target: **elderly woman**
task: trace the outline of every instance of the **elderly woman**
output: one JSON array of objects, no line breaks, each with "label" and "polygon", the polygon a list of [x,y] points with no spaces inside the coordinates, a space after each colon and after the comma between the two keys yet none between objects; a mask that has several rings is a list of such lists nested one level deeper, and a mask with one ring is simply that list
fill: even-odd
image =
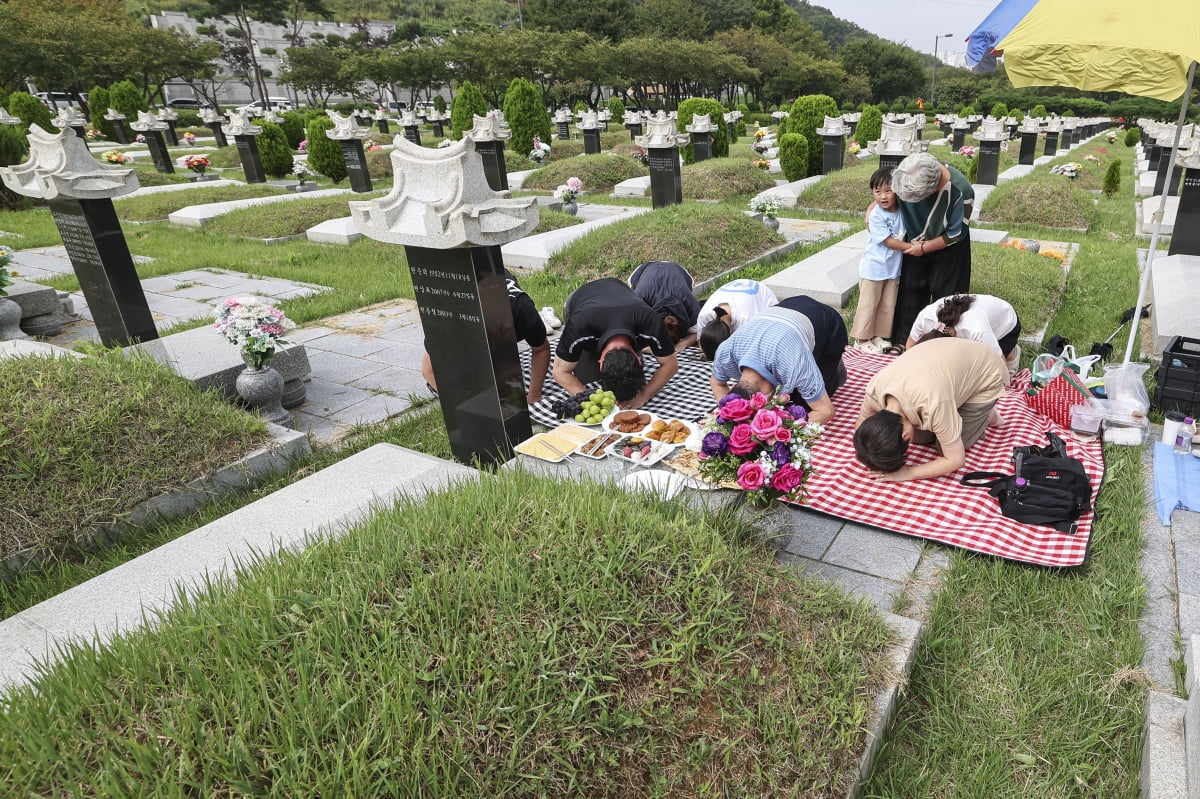
[{"label": "elderly woman", "polygon": [[910,245],[904,250],[892,339],[897,342],[905,340],[919,312],[933,300],[970,291],[971,255],[968,222],[974,199],[974,192],[968,179],[959,170],[941,163],[927,153],[918,153],[907,157],[892,171],[892,189],[897,198],[904,229],[904,239]]},{"label": "elderly woman", "polygon": [[[1008,372],[1000,352],[980,342],[956,338],[936,338],[904,353],[872,377],[867,386],[854,437],[855,456],[866,466],[872,478],[882,481],[903,481],[936,477],[953,472],[965,464],[965,450],[984,437],[988,426],[1001,426],[1003,421],[994,408],[1008,381]],[[905,463],[909,443],[934,445],[941,453],[933,461],[909,466]]]}]

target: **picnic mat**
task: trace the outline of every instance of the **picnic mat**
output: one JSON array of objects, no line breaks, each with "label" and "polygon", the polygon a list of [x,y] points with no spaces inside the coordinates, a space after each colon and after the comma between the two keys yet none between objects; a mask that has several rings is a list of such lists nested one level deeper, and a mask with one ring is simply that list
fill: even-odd
[{"label": "picnic mat", "polygon": [[[1053,431],[1065,440],[1070,455],[1081,460],[1092,481],[1093,503],[1104,476],[1103,450],[1099,439],[1082,443],[1052,421],[1030,408],[1023,397],[1030,379],[1027,371],[1020,372],[996,406],[1006,422],[1003,428],[989,428],[985,438],[967,450],[964,469],[936,479],[883,483],[871,480],[853,454],[852,434],[867,383],[872,375],[892,360],[892,356],[867,354],[848,348],[844,357],[849,377],[833,398],[838,411],[814,449],[814,473],[810,479],[807,507],[834,517],[1024,563],[1055,567],[1074,567],[1085,563],[1095,512],[1081,516],[1075,534],[1062,534],[1049,527],[1022,524],[1001,516],[998,502],[984,489],[959,485],[961,474],[973,471],[1012,472],[1012,447],[1047,444],[1045,431]],[[645,409],[663,416],[695,421],[715,407],[709,381],[712,365],[701,360],[697,348],[690,348],[679,355],[680,371]],[[549,428],[561,423],[549,410],[552,400],[565,395],[548,376],[543,400],[530,409],[534,420]],[[908,451],[910,464],[935,459],[933,448],[915,445]]]}]

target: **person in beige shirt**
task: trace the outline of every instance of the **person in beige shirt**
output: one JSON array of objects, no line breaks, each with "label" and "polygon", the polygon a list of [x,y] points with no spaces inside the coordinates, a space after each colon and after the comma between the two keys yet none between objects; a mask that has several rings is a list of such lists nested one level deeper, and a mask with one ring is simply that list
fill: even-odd
[{"label": "person in beige shirt", "polygon": [[[854,436],[855,453],[876,481],[902,481],[935,477],[953,472],[965,465],[965,450],[983,437],[988,426],[1000,426],[1004,422],[995,410],[996,401],[1003,395],[1009,377],[1004,358],[993,348],[981,342],[956,338],[939,338],[908,351],[876,374],[868,383]],[[941,455],[930,462],[908,466],[904,461],[910,443],[935,445]]]}]

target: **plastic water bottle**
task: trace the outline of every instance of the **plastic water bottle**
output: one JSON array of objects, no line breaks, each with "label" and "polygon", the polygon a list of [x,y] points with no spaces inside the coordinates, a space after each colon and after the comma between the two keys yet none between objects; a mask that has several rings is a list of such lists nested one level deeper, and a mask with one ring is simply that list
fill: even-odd
[{"label": "plastic water bottle", "polygon": [[1174,453],[1187,455],[1191,453],[1192,443],[1192,438],[1196,432],[1196,426],[1193,417],[1185,417],[1183,423],[1177,432],[1174,444]]}]

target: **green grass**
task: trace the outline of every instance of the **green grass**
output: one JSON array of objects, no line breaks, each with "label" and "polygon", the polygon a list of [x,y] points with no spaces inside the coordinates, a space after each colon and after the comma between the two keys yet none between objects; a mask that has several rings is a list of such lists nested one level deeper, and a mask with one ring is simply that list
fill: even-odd
[{"label": "green grass", "polygon": [[589,195],[604,195],[610,193],[616,184],[628,179],[646,175],[646,169],[631,158],[603,152],[598,154],[560,160],[550,159],[545,165],[528,176],[523,185],[525,190],[539,190],[551,192],[570,177],[578,177],[583,183],[584,194],[582,201],[589,202]]},{"label": "green grass", "polygon": [[846,599],[836,588],[775,566],[732,513],[700,513],[683,504],[631,498],[617,488],[553,481],[508,471],[413,504],[383,511],[343,537],[242,570],[237,588],[187,600],[159,629],[121,639],[102,652],[85,647],[32,690],[20,689],[0,710],[11,734],[0,739],[7,784],[20,794],[185,795],[521,796],[843,796],[854,777],[874,694],[888,677],[884,655],[891,636],[868,602]]},{"label": "green grass", "polygon": [[279,195],[286,192],[280,187],[263,184],[254,185],[202,187],[185,190],[114,199],[114,207],[119,218],[123,221],[136,222],[159,221],[168,219],[169,215],[187,206],[230,201],[249,198]]},{"label": "green grass", "polygon": [[747,159],[730,157],[703,161],[682,167],[681,176],[683,195],[685,199],[726,200],[739,199],[744,195],[754,195],[775,187],[774,177],[757,168]]}]

